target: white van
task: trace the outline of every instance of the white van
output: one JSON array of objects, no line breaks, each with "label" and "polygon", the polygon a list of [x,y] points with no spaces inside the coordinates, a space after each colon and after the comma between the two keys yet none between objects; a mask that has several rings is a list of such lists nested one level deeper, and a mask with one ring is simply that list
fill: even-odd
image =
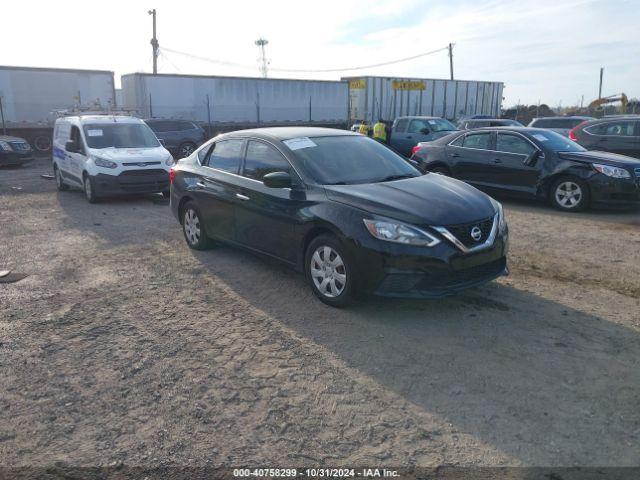
[{"label": "white van", "polygon": [[55,123],[53,137],[53,167],[58,190],[67,190],[71,185],[83,189],[89,202],[93,203],[103,196],[137,193],[161,193],[168,197],[169,193],[169,171],[174,162],[172,155],[163,147],[151,129],[140,119],[128,116],[104,115],[81,115],[58,118]]}]

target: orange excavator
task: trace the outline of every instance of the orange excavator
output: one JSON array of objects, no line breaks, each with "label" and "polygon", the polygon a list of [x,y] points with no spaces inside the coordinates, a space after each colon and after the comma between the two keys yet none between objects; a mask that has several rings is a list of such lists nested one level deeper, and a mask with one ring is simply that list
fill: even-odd
[{"label": "orange excavator", "polygon": [[618,94],[600,98],[595,100],[589,104],[589,110],[596,112],[603,110],[604,105],[606,105],[617,102],[620,102],[620,112],[624,114],[628,103],[628,98],[625,93]]}]

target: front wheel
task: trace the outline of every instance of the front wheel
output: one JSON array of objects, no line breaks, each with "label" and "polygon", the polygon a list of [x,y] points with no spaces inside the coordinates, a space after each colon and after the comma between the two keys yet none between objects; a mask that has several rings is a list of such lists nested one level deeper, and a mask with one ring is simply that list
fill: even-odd
[{"label": "front wheel", "polygon": [[585,209],[589,203],[589,192],[588,187],[585,182],[575,177],[562,177],[554,182],[550,190],[550,198],[551,202],[557,209],[565,211],[580,211]]},{"label": "front wheel", "polygon": [[323,302],[334,307],[344,307],[351,301],[353,288],[353,270],[345,250],[336,237],[329,235],[320,235],[311,242],[307,250],[305,258],[305,270],[307,279],[315,295]]},{"label": "front wheel", "polygon": [[93,180],[90,175],[86,174],[85,173],[83,182],[84,186],[85,197],[89,203],[97,203],[99,199],[98,195],[96,194],[95,187]]},{"label": "front wheel", "polygon": [[54,173],[56,184],[57,189],[60,191],[65,191],[69,189],[68,185],[65,184],[60,171],[58,167],[54,164]]}]

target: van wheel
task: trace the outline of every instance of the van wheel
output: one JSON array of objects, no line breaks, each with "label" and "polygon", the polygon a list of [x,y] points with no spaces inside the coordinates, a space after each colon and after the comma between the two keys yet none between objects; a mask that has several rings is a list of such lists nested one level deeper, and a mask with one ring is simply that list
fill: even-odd
[{"label": "van wheel", "polygon": [[54,164],[53,168],[54,170],[54,175],[56,183],[57,189],[60,191],[67,191],[69,188],[69,186],[65,184],[60,171],[58,167]]},{"label": "van wheel", "polygon": [[354,282],[354,272],[345,250],[337,238],[331,235],[320,235],[310,242],[305,257],[305,273],[310,286],[315,295],[324,303],[331,306],[341,308],[346,306],[351,302]]},{"label": "van wheel", "polygon": [[213,245],[213,241],[207,236],[202,217],[196,205],[192,202],[188,202],[183,209],[182,218],[183,233],[186,241],[189,247],[196,250],[205,250],[211,248]]},{"label": "van wheel", "polygon": [[583,211],[589,204],[589,192],[588,187],[584,181],[576,177],[570,176],[563,176],[556,180],[553,184],[550,190],[550,201],[557,209],[565,211]]},{"label": "van wheel", "polygon": [[88,174],[84,174],[83,178],[84,190],[86,199],[90,203],[97,203],[99,199],[95,191],[95,185],[92,178]]}]

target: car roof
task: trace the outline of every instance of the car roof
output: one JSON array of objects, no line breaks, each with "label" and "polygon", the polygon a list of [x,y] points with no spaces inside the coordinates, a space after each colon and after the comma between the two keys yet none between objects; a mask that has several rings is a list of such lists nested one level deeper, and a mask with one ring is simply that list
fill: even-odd
[{"label": "car roof", "polygon": [[593,119],[593,117],[587,116],[581,116],[575,115],[573,116],[557,116],[539,117],[533,118],[532,121],[541,120],[552,119],[556,120],[557,119],[563,120],[561,119]]},{"label": "car roof", "polygon": [[303,137],[317,137],[340,136],[359,136],[360,134],[346,130],[329,128],[315,127],[267,127],[242,130],[224,133],[223,136],[241,136],[245,137],[252,136],[262,138],[269,138],[279,140],[284,140]]},{"label": "car roof", "polygon": [[612,116],[589,120],[593,123],[609,121],[630,120],[638,120],[640,119],[640,115],[622,115],[618,116]]},{"label": "car roof", "polygon": [[442,119],[442,117],[432,116],[422,116],[414,115],[411,115],[407,116],[401,116],[396,118],[395,120],[404,119]]},{"label": "car roof", "polygon": [[512,131],[520,133],[531,133],[529,134],[538,133],[547,133],[550,131],[547,129],[540,128],[521,126],[494,126],[490,127],[484,127],[472,130],[473,131],[463,131],[463,133],[475,133],[485,131]]}]

